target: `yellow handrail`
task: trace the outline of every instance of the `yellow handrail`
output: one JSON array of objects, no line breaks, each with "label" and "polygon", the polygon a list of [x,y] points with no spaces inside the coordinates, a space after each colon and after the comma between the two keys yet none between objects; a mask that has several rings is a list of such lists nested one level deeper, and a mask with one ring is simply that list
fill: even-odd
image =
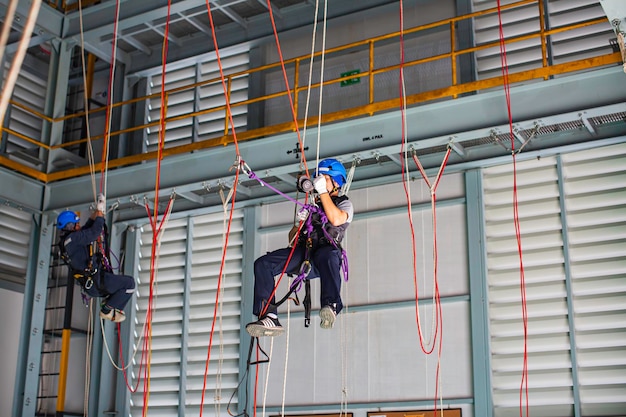
[{"label": "yellow handrail", "polygon": [[[459,95],[502,85],[503,79],[499,77],[459,84],[457,77],[457,57],[486,49],[499,47],[499,42],[491,42],[463,49],[456,49],[457,31],[455,26],[460,21],[490,14],[497,13],[498,7],[442,20],[407,29],[402,33],[396,32],[327,49],[326,56],[351,50],[367,51],[369,62],[367,70],[356,74],[329,79],[312,84],[311,89],[362,77],[368,77],[368,105],[322,115],[320,122],[325,123],[357,116],[370,116],[378,112],[397,109],[399,104],[397,99],[376,102],[374,95],[374,77],[381,74],[399,70],[401,64],[375,68],[375,45],[383,41],[430,29],[442,27],[450,32],[450,52],[405,62],[404,68],[440,60],[449,60],[451,68],[450,86],[407,96],[407,105],[446,97],[455,98]],[[547,52],[547,39],[551,35],[607,22],[605,17],[548,30],[544,28],[543,0],[523,0],[502,6],[502,11],[535,3],[538,8],[538,27],[536,32],[508,38],[504,42],[509,44],[539,37],[542,57],[540,68],[509,74],[509,81],[513,83],[540,78],[546,79],[550,76],[622,62],[620,54],[614,53],[548,67]],[[233,141],[228,111],[225,104],[174,116],[168,116],[166,107],[164,124],[217,112],[225,112],[223,136],[190,144],[168,148],[162,155],[173,155],[227,144]],[[318,116],[309,116],[308,120],[298,120],[297,128],[292,121],[237,133],[237,140],[249,140],[295,130],[304,126],[318,124]],[[296,114],[299,108],[299,93],[307,89],[309,85],[300,85],[299,71],[302,63],[311,60],[310,56],[301,56],[284,61],[286,66],[294,68],[291,91]],[[56,118],[51,118],[12,100],[13,105],[36,116],[49,123],[58,123],[108,110],[106,106]],[[279,69],[281,64],[278,62],[226,75],[227,86],[226,97],[230,99],[233,80],[256,73]],[[67,142],[50,146],[4,127],[3,131],[47,150],[55,150],[86,142],[87,138]],[[124,166],[156,158],[156,153],[148,152],[109,161],[108,167]],[[286,90],[230,103],[230,109],[286,96],[290,92]],[[87,174],[88,166],[43,175],[50,181]],[[213,84],[221,84],[221,78],[214,78],[166,90],[168,96],[183,91]],[[160,126],[160,119],[147,123],[111,132],[110,137]],[[160,92],[112,104],[113,108],[140,103],[160,98]],[[101,140],[104,135],[95,135],[90,140]],[[32,176],[32,169],[21,171]],[[321,50],[314,55],[321,56]]]}]

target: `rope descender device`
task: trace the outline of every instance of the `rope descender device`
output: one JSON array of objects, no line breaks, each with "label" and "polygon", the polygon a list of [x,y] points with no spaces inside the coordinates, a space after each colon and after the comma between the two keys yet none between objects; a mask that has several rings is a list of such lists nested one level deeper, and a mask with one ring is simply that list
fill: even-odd
[{"label": "rope descender device", "polygon": [[242,159],[240,155],[237,155],[237,156],[233,164],[228,171],[239,170],[245,174],[250,177],[252,171],[251,169],[246,162]]}]

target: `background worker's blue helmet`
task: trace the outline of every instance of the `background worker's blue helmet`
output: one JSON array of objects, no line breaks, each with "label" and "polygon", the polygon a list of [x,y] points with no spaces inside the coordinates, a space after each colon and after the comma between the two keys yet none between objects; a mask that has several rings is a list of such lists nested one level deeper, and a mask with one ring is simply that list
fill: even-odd
[{"label": "background worker's blue helmet", "polygon": [[341,187],[345,183],[347,179],[347,175],[346,170],[341,162],[337,160],[332,158],[328,158],[323,160],[319,162],[318,167],[318,173],[321,175],[328,175]]},{"label": "background worker's blue helmet", "polygon": [[74,229],[75,224],[77,224],[80,220],[79,216],[73,211],[66,210],[62,212],[58,215],[56,225],[58,229],[63,230],[70,230]]}]

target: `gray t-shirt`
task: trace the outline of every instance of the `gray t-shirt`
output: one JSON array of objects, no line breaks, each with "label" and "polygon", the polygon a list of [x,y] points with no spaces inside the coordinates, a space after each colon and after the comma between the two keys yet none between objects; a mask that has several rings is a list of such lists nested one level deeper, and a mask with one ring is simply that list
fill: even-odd
[{"label": "gray t-shirt", "polygon": [[336,206],[340,209],[348,214],[348,218],[346,222],[346,223],[350,223],[352,221],[354,213],[353,205],[351,201],[347,199],[342,201]]}]

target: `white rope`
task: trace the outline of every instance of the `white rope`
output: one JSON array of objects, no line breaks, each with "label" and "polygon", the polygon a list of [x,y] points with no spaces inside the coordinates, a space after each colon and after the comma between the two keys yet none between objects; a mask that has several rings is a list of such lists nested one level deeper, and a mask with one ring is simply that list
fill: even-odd
[{"label": "white rope", "polygon": [[[148,320],[147,311],[146,312],[146,317],[142,326],[142,330],[136,343],[133,350],[133,353],[129,359],[127,365],[123,368],[116,363],[111,354],[104,332],[104,319],[101,318],[101,330],[103,338],[103,343],[110,362],[117,370],[122,371],[127,370],[132,363],[140,347]],[[163,215],[161,231],[157,238],[157,246],[156,257],[154,266],[158,271],[158,265],[161,243],[161,239],[167,227],[173,206],[173,202]],[[150,285],[153,285],[154,303],[156,305],[157,295],[156,287],[157,285],[155,272],[155,281]]]},{"label": "white rope", "polygon": [[319,99],[318,112],[317,141],[316,169],[316,176],[318,175],[317,168],[319,164],[320,154],[321,130],[321,117],[322,113],[323,93],[324,70],[325,64],[326,36],[327,28],[327,0],[324,0],[323,33],[322,38],[321,59],[320,76]]},{"label": "white rope", "polygon": [[[340,411],[340,416],[348,416],[348,365],[349,347],[348,326],[349,322],[348,313],[348,306],[346,302],[342,314],[340,314],[341,318],[341,350],[342,372],[341,376],[342,384]],[[343,300],[349,300],[348,287],[348,282],[346,282],[343,287]]]},{"label": "white rope", "polygon": [[86,356],[86,371],[85,380],[84,403],[84,416],[88,416],[89,408],[89,398],[91,371],[91,357],[93,345],[93,337],[94,339],[92,322],[93,318],[93,299],[90,299],[87,307],[89,311],[87,326]]},{"label": "white rope", "polygon": [[306,141],[306,137],[309,107],[310,105],[310,100],[312,85],[312,77],[314,60],[317,26],[317,22],[319,6],[319,0],[316,0],[315,9],[313,29],[311,47],[309,70],[308,78],[307,93],[305,107],[304,121],[302,141],[302,150],[304,150],[304,146]]},{"label": "white rope", "polygon": [[[117,46],[118,37],[116,32],[113,36],[114,43],[113,44],[113,51],[111,61],[112,68],[111,71],[111,79],[109,80],[108,91],[108,124],[106,127],[106,131],[109,137],[105,137],[102,139],[106,140],[107,145],[105,151],[105,162],[104,171],[103,190],[106,196],[108,177],[108,169],[110,145],[110,135],[112,123],[113,99],[114,94],[113,90],[116,68]],[[117,0],[115,23],[119,22],[119,13],[120,9],[119,4],[119,0]]]},{"label": "white rope", "polygon": [[3,25],[2,31],[0,35],[0,61],[3,60],[6,47],[11,29],[12,24],[19,0],[11,0],[9,3],[6,14],[3,19],[4,20]]},{"label": "white rope", "polygon": [[273,354],[274,338],[275,337],[270,337],[270,351],[268,357],[266,376],[265,380],[263,398],[262,410],[261,417],[265,417],[265,412],[267,395],[268,389],[270,370],[272,361],[271,359]]},{"label": "white rope", "polygon": [[[290,326],[290,314],[291,304],[289,299],[287,299],[287,324],[285,353],[285,359],[283,379],[282,395],[281,410],[281,415],[284,416],[285,405],[286,397],[287,373],[289,358],[289,348]],[[290,275],[288,282],[288,288],[291,288],[292,281]]]},{"label": "white rope", "polygon": [[[216,416],[220,416],[221,406],[222,376],[224,356],[223,329],[223,300],[226,274],[224,274],[222,278],[222,283],[218,297],[218,317],[219,323],[218,327],[219,339],[219,345],[218,366],[216,378],[216,388],[214,402]],[[220,187],[219,194],[222,202],[223,210],[223,220],[222,247],[225,247],[228,229],[228,206],[233,194],[234,187],[230,189],[228,196],[224,196],[223,188]]]},{"label": "white rope", "polygon": [[[2,89],[2,95],[0,98],[0,124],[3,123],[7,108],[12,95],[24,59],[26,54],[37,19],[41,4],[41,0],[33,0],[29,12],[17,50],[13,58],[12,64]],[[5,24],[10,26],[11,22],[5,19]]]},{"label": "white rope", "polygon": [[81,62],[82,66],[84,97],[83,96],[87,139],[87,150],[92,186],[94,201],[97,201],[97,190],[95,174],[95,161],[91,139],[90,123],[89,116],[89,103],[86,68],[85,64],[84,33],[84,29],[82,5],[82,0],[79,0],[79,14],[80,28],[81,50]]}]

